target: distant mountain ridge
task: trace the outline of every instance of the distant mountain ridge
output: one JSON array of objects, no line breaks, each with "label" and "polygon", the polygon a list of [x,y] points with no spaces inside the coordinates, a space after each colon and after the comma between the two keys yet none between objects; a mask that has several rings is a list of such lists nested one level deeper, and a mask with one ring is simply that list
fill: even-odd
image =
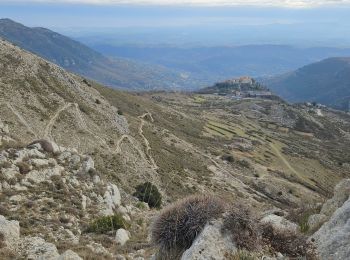
[{"label": "distant mountain ridge", "polygon": [[122,57],[136,61],[145,62],[160,65],[168,68],[182,71],[190,76],[200,80],[201,84],[197,87],[208,86],[225,79],[244,75],[248,75],[255,78],[274,76],[294,70],[311,63],[319,61],[331,57],[337,57],[350,56],[350,48],[316,47],[305,48],[282,45],[262,45],[224,46],[217,46],[207,47],[203,46],[191,47],[164,46],[162,45],[149,46],[144,44],[119,46],[117,41],[101,38],[78,38],[95,50],[109,57]]},{"label": "distant mountain ridge", "polygon": [[113,58],[108,58],[79,42],[45,28],[30,28],[9,19],[0,19],[0,37],[11,42],[28,51],[32,52],[73,72],[95,80],[101,83],[115,87],[131,90],[173,89],[183,88],[185,86],[192,86],[192,82],[188,78],[184,78],[180,73],[156,65],[152,66],[137,62],[135,62],[117,57]]},{"label": "distant mountain ridge", "polygon": [[265,82],[270,88],[287,100],[293,102],[316,102],[338,109],[345,110],[349,110],[350,96],[350,57],[336,57],[323,60],[322,61],[305,66],[293,72],[267,79]]}]

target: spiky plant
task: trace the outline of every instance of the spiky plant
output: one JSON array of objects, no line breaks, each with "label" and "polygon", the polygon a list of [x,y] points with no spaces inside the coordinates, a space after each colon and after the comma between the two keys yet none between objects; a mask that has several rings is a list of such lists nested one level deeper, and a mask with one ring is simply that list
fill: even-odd
[{"label": "spiky plant", "polygon": [[159,249],[158,257],[162,259],[169,258],[174,259],[184,251],[190,247],[197,236],[208,222],[209,221],[220,217],[225,210],[225,205],[223,201],[217,197],[206,195],[199,195],[195,196],[191,196],[181,200],[169,206],[161,211],[158,217],[154,220],[151,231],[152,242],[153,241]]}]

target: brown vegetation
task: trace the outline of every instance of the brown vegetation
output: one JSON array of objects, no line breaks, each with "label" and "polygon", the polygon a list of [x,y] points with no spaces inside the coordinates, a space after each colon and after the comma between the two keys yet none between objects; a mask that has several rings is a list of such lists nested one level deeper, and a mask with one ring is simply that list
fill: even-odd
[{"label": "brown vegetation", "polygon": [[179,201],[163,210],[155,220],[152,227],[152,240],[160,248],[160,257],[173,257],[177,254],[181,254],[185,250],[191,246],[196,237],[202,230],[208,221],[220,217],[225,209],[225,205],[221,199],[211,196],[199,195],[201,196],[191,196]]}]

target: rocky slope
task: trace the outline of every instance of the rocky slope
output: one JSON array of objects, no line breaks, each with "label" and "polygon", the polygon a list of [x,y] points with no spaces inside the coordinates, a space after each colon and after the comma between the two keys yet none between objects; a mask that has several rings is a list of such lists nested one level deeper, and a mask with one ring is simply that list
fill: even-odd
[{"label": "rocky slope", "polygon": [[[292,106],[277,100],[251,99],[235,101],[222,97],[207,95],[166,93],[130,94],[107,88],[67,72],[57,66],[19,48],[5,41],[0,41],[0,134],[1,162],[0,221],[10,227],[15,227],[13,232],[1,231],[0,241],[2,258],[14,258],[34,254],[36,259],[44,252],[50,252],[52,259],[74,252],[84,259],[97,258],[116,259],[147,259],[156,253],[157,248],[150,242],[149,235],[150,224],[154,216],[159,214],[158,208],[151,209],[134,196],[135,187],[148,181],[160,190],[163,207],[190,194],[214,194],[223,198],[229,203],[233,201],[249,205],[269,220],[304,229],[309,215],[319,213],[318,208],[325,199],[329,197],[338,182],[349,176],[349,163],[350,122],[349,115],[336,111],[305,106]],[[9,245],[16,240],[14,248]],[[302,213],[293,213],[302,209]],[[36,251],[43,247],[48,249]]]}]

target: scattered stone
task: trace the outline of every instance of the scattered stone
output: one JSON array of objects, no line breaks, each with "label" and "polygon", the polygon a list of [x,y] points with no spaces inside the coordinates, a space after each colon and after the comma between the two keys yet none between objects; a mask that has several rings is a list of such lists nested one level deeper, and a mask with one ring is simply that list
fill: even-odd
[{"label": "scattered stone", "polygon": [[66,251],[61,255],[56,259],[58,260],[83,260],[78,254],[71,250],[68,250]]},{"label": "scattered stone", "polygon": [[129,236],[129,232],[127,230],[120,228],[122,229],[118,229],[116,233],[115,240],[118,245],[124,246],[126,242],[130,239]]}]

